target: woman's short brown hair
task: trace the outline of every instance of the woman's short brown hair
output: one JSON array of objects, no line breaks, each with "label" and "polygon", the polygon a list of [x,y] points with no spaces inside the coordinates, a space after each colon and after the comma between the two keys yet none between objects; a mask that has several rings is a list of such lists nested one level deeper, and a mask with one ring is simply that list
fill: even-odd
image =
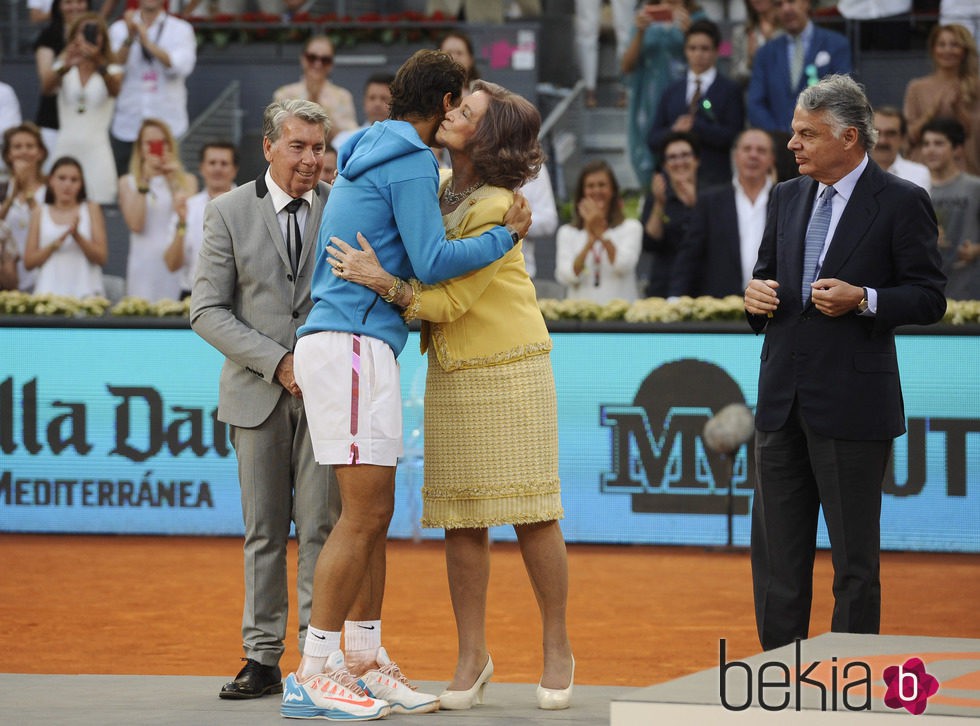
[{"label": "woman's short brown hair", "polygon": [[489,98],[487,109],[467,147],[468,152],[475,171],[488,184],[514,190],[538,174],[545,158],[538,139],[541,121],[540,113],[527,99],[496,84],[481,80],[474,83],[473,92],[485,92]]}]

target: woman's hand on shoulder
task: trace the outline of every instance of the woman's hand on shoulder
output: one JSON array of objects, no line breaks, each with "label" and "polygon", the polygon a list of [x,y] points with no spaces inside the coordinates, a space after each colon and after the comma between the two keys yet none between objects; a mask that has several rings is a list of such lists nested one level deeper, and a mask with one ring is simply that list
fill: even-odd
[{"label": "woman's hand on shoulder", "polygon": [[333,274],[337,277],[369,288],[379,294],[384,294],[390,289],[393,277],[384,270],[368,240],[359,232],[356,239],[360,249],[354,247],[339,237],[330,237],[330,243],[326,248],[328,262],[331,266]]},{"label": "woman's hand on shoulder", "polygon": [[526,236],[532,222],[532,214],[530,206],[525,196],[519,192],[515,192],[513,202],[503,218],[503,225],[511,228],[517,232],[518,236],[522,239]]}]

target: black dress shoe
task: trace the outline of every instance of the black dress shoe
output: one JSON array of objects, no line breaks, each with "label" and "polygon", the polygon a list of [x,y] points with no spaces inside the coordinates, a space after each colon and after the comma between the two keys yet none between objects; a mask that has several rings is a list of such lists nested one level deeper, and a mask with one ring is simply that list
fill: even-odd
[{"label": "black dress shoe", "polygon": [[272,694],[277,694],[283,691],[281,672],[279,666],[265,666],[252,659],[242,659],[248,661],[233,681],[225,684],[219,692],[219,697],[225,699],[250,699]]}]

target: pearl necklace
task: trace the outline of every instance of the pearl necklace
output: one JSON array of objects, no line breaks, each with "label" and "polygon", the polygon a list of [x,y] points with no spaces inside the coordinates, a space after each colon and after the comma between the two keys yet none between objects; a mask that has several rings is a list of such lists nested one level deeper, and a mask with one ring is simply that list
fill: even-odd
[{"label": "pearl necklace", "polygon": [[443,197],[446,202],[451,205],[457,205],[464,199],[483,185],[485,182],[479,181],[461,192],[452,192],[448,183],[443,192]]}]

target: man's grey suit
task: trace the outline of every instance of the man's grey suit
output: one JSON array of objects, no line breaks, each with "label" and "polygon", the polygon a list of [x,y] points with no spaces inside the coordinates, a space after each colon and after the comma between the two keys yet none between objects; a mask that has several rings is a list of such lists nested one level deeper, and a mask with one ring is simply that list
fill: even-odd
[{"label": "man's grey suit", "polygon": [[194,330],[226,357],[220,376],[218,418],[231,425],[231,437],[237,454],[245,533],[245,601],[242,630],[246,656],[264,665],[276,666],[284,649],[288,605],[286,553],[291,520],[295,522],[299,562],[297,582],[301,652],[309,619],[315,561],[339,513],[340,501],[333,469],[315,463],[302,400],[289,395],[274,374],[282,358],[293,350],[297,330],[304,322],[311,307],[310,283],[314,262],[314,244],[329,186],[321,183],[316,187],[303,234],[304,245],[294,280],[286,246],[264,175],[217,198],[205,208],[204,237],[191,301],[191,324]]}]

